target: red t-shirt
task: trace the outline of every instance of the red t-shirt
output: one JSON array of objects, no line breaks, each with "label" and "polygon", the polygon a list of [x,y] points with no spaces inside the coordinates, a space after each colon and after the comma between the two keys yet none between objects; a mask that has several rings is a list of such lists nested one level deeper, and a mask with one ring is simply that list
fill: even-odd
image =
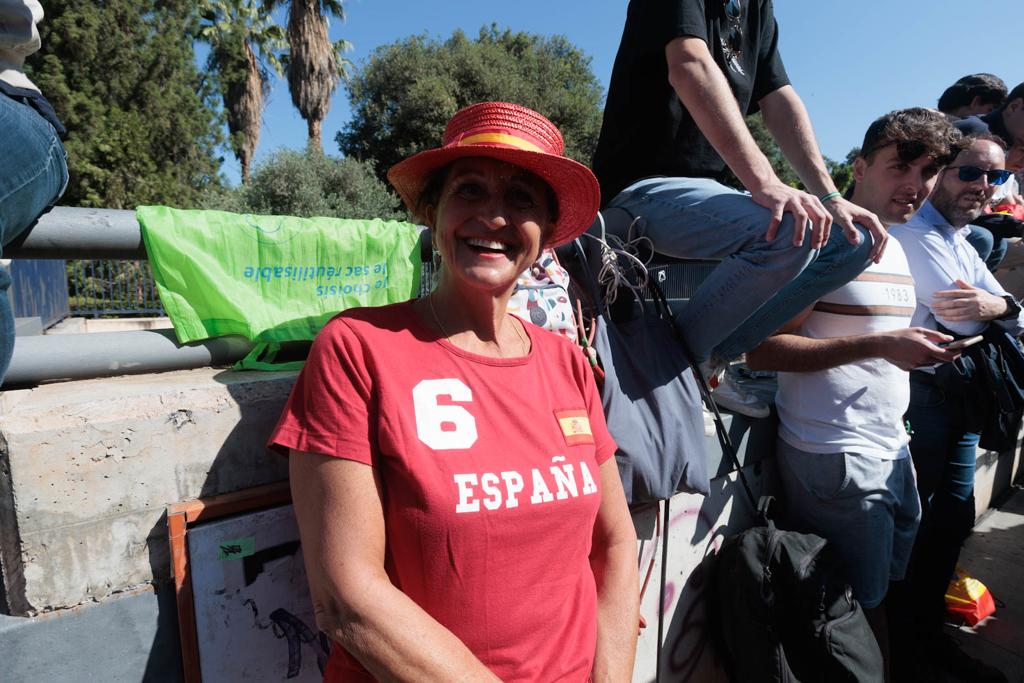
[{"label": "red t-shirt", "polygon": [[[378,468],[382,480],[386,536],[386,570],[393,583],[460,640],[503,681],[585,681],[590,676],[596,644],[596,588],[589,562],[593,527],[600,500],[598,467],[617,449],[607,429],[592,372],[582,354],[569,341],[526,323],[533,349],[526,357],[488,358],[458,349],[427,329],[407,302],[384,307],[349,310],[330,321],[316,339],[271,440],[271,445],[350,459]],[[353,658],[335,644],[324,681],[373,680]]]}]

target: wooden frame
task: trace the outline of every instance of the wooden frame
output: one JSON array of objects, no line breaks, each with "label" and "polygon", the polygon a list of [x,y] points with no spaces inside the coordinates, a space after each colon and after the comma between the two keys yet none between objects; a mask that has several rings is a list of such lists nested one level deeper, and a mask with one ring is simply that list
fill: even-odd
[{"label": "wooden frame", "polygon": [[167,508],[167,522],[172,574],[174,579],[181,645],[183,672],[185,683],[201,683],[201,675],[193,593],[186,536],[190,525],[239,513],[251,511],[291,502],[289,482],[284,481],[203,499],[198,499],[172,504]]}]

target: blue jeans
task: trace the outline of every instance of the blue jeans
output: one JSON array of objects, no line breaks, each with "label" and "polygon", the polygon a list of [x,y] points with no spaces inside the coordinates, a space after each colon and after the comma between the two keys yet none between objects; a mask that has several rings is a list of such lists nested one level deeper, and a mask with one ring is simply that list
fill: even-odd
[{"label": "blue jeans", "polygon": [[990,231],[979,226],[968,225],[969,231],[966,240],[978,253],[980,257],[985,263],[989,271],[994,272],[998,267],[1005,256],[1009,245],[1005,239],[996,236]]},{"label": "blue jeans", "polygon": [[700,259],[722,259],[720,263],[676,316],[698,361],[713,357],[726,361],[752,349],[811,304],[859,275],[869,264],[871,240],[864,229],[860,246],[851,245],[837,227],[819,252],[810,249],[807,239],[802,247],[793,247],[793,218],[786,214],[774,241],[764,239],[772,214],[745,194],[710,179],[658,177],[641,180],[626,188],[610,202],[609,207],[621,208],[644,221],[644,234],[652,241],[656,252],[674,257]]},{"label": "blue jeans", "polygon": [[835,548],[857,600],[866,608],[876,608],[886,596],[890,582],[904,579],[918,525],[921,511],[912,465],[906,451],[890,459],[855,453],[811,453],[795,448],[780,438],[777,442],[776,457],[790,523],[795,530],[814,533],[823,537]]},{"label": "blue jeans", "polygon": [[[34,224],[40,215],[53,206],[66,187],[68,176],[65,150],[53,126],[28,105],[0,94],[0,133],[3,152],[0,156],[0,245],[5,246]],[[14,319],[8,295],[11,278],[6,268],[0,267],[0,383],[6,373],[14,349]]]},{"label": "blue jeans", "polygon": [[923,514],[906,581],[908,612],[913,615],[913,626],[923,636],[933,635],[941,629],[945,613],[944,594],[957,562],[962,544],[972,530],[975,516],[974,481],[979,435],[967,425],[965,416],[969,414],[966,396],[957,391],[938,387],[926,373],[915,371],[911,373],[911,400],[907,415],[912,432],[910,447],[917,475]]}]

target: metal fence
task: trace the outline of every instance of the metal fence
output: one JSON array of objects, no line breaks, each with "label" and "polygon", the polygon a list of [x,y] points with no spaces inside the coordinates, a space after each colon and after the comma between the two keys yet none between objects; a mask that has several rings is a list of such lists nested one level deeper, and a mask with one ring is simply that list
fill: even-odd
[{"label": "metal fence", "polygon": [[166,315],[159,299],[148,261],[140,260],[67,260],[66,270],[70,310],[72,315],[86,317],[132,317],[161,316]]},{"label": "metal fence", "polygon": [[70,315],[65,261],[61,259],[14,259],[8,268],[11,279],[9,294],[10,302],[15,318],[37,318],[44,329]]},{"label": "metal fence", "polygon": [[[70,315],[86,317],[137,317],[166,315],[159,299],[148,261],[102,260],[75,260],[66,263]],[[651,276],[657,279],[669,299],[688,299],[718,262],[693,262],[651,268]],[[429,262],[424,262],[421,274],[420,295],[426,294],[432,288],[433,268]]]}]

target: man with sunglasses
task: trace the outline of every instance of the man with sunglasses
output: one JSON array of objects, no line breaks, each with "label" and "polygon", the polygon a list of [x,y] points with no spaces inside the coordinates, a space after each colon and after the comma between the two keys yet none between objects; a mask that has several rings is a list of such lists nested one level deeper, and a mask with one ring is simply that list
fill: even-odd
[{"label": "man with sunglasses", "polygon": [[[957,353],[939,347],[953,338],[931,329],[909,326],[915,309],[914,282],[900,244],[890,241],[881,262],[813,304],[747,356],[752,369],[777,370],[779,430],[776,458],[790,525],[826,538],[840,558],[856,599],[861,603],[886,662],[889,658],[887,623],[883,603],[892,580],[903,579],[921,512],[903,417],[910,399],[909,370],[916,366],[953,360]],[[962,137],[943,114],[931,109],[913,108],[890,112],[870,124],[853,165],[855,184],[850,194],[854,203],[873,211],[886,226],[905,223],[920,208],[935,185],[938,171],[954,156]]]},{"label": "man with sunglasses", "polygon": [[[601,133],[593,161],[606,206],[641,218],[657,252],[676,257],[723,260],[678,314],[690,347],[712,376],[726,362],[751,349],[817,298],[855,277],[873,260],[881,259],[887,232],[872,213],[846,200],[836,190],[819,151],[807,111],[790,83],[777,48],[778,34],[771,0],[631,0],[612,74]],[[745,125],[744,116],[756,111],[809,191],[795,189],[781,182]],[[728,167],[749,193],[724,185]]]},{"label": "man with sunglasses", "polygon": [[[964,681],[1006,681],[999,671],[963,653],[953,640],[943,634],[946,588],[956,565],[962,543],[973,528],[975,514],[974,477],[979,436],[968,388],[962,381],[946,382],[935,367],[923,367],[910,372],[911,398],[907,416],[912,435],[910,449],[917,474],[923,514],[905,583],[895,589],[889,615],[900,622],[897,632],[911,640],[898,650],[905,657],[902,673],[920,672],[922,663],[934,663]],[[1024,317],[1019,302],[1005,291],[965,239],[968,224],[980,215],[998,186],[1009,178],[1002,139],[989,134],[971,137],[952,164],[944,169],[930,198],[909,222],[890,231],[905,251],[915,282],[917,303],[911,324],[934,330],[946,330],[964,337],[980,333],[992,323],[1017,336],[1024,331]]]},{"label": "man with sunglasses", "polygon": [[[1024,83],[1016,86],[1005,98],[1000,105],[989,112],[960,119],[953,124],[964,133],[970,135],[994,134],[1001,138],[1008,148],[1005,165],[1008,170],[1015,173],[1024,169]],[[990,270],[994,271],[1001,263],[1007,251],[1008,245],[1004,237],[979,226],[971,226],[971,232],[966,238],[978,250]],[[1019,189],[1015,180],[1011,178],[997,189],[993,199],[1002,197],[1005,203],[1019,203]]]}]

